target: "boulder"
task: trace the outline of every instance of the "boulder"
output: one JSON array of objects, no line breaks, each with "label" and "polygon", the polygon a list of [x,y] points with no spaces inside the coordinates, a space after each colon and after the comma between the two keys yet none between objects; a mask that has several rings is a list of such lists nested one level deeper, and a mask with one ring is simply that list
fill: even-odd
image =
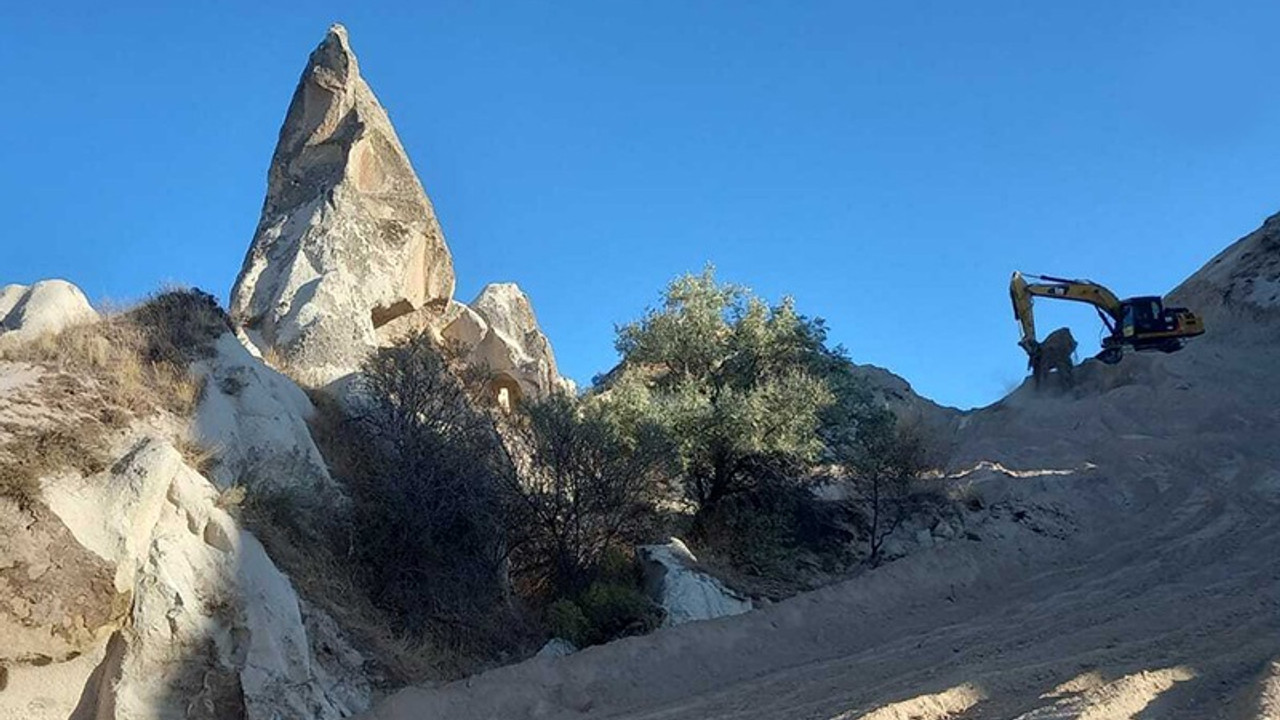
[{"label": "boulder", "polygon": [[578,649],[571,641],[561,638],[551,638],[535,655],[535,657],[544,658],[554,658],[567,656],[579,651]]},{"label": "boulder", "polygon": [[58,279],[37,281],[30,286],[8,285],[0,290],[0,333],[19,333],[27,337],[41,334],[54,333],[71,326],[95,321],[99,317],[81,290],[72,283]]},{"label": "boulder", "polygon": [[452,260],[432,206],[386,114],[363,77],[344,28],[335,24],[310,57],[290,104],[268,174],[268,189],[257,231],[231,295],[232,319],[265,355],[270,349],[298,379],[310,384],[325,384],[352,372],[378,342],[378,328],[409,314],[442,315],[455,288]]},{"label": "boulder", "polygon": [[511,405],[525,397],[540,398],[558,390],[573,392],[573,385],[559,376],[550,342],[540,328],[528,298],[515,283],[496,283],[485,286],[475,300],[459,310],[451,322],[442,329],[441,334],[445,340],[459,348],[468,364],[485,368],[492,374],[492,390],[500,404]]},{"label": "boulder", "polygon": [[745,613],[753,608],[751,601],[729,589],[717,579],[695,568],[697,560],[684,543],[676,537],[663,544],[642,546],[637,549],[644,566],[647,589],[650,595],[665,611],[664,626],[673,626],[689,622]]}]

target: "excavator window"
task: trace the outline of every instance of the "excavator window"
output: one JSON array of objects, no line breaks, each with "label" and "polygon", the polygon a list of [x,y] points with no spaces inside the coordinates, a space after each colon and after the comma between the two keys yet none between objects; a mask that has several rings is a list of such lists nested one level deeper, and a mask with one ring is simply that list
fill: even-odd
[{"label": "excavator window", "polygon": [[1167,331],[1167,322],[1162,304],[1159,299],[1152,298],[1134,299],[1126,306],[1125,321],[1125,336],[1139,335]]}]

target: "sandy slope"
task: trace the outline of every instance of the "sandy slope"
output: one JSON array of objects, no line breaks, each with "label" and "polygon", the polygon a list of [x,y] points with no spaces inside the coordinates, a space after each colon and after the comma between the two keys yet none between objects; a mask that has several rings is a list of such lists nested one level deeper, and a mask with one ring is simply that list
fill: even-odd
[{"label": "sandy slope", "polygon": [[674,628],[552,660],[535,660],[434,689],[410,688],[390,698],[371,714],[381,720],[416,718],[875,718],[1280,718],[1280,354],[1280,320],[1272,310],[1214,314],[1221,330],[1173,356],[1131,356],[1114,369],[1090,362],[1073,394],[1036,394],[1024,387],[999,404],[964,417],[950,442],[952,482],[982,496],[988,510],[973,514],[970,529],[978,539],[959,539],[874,570],[854,580],[738,617]]}]

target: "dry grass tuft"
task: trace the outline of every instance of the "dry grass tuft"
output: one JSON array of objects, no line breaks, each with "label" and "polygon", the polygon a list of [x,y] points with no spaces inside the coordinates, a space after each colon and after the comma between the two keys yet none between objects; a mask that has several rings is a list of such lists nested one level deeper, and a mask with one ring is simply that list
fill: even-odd
[{"label": "dry grass tuft", "polygon": [[[230,327],[226,316],[212,296],[194,289],[165,291],[135,307],[92,322],[21,342],[0,343],[0,361],[23,362],[52,371],[40,380],[41,403],[58,413],[58,423],[38,430],[17,428],[0,448],[0,493],[26,500],[37,495],[40,478],[68,469],[90,475],[104,467],[108,431],[125,427],[135,419],[166,411],[182,417],[192,414],[203,393],[203,382],[188,372],[190,362],[213,354],[213,341]],[[182,450],[203,474],[215,455],[194,446]]]},{"label": "dry grass tuft", "polygon": [[176,448],[184,458],[185,463],[206,478],[212,478],[212,474],[221,463],[221,448],[209,446],[187,437],[181,437],[175,444]]},{"label": "dry grass tuft", "polygon": [[203,391],[201,383],[187,372],[190,362],[211,355],[213,341],[230,327],[226,316],[211,295],[195,290],[164,292],[134,308],[93,323],[77,326],[22,343],[0,346],[0,360],[31,363],[57,371],[81,382],[93,384],[104,403],[143,417],[161,408],[185,417],[193,411]]},{"label": "dry grass tuft", "polygon": [[89,418],[77,428],[64,427],[13,429],[10,440],[0,447],[0,495],[24,502],[38,495],[40,479],[64,470],[75,470],[86,475],[101,472],[109,462],[105,440],[105,428]]},{"label": "dry grass tuft", "polygon": [[236,484],[229,487],[221,491],[215,502],[215,506],[225,511],[230,511],[238,508],[242,506],[247,496],[247,491],[244,486]]}]

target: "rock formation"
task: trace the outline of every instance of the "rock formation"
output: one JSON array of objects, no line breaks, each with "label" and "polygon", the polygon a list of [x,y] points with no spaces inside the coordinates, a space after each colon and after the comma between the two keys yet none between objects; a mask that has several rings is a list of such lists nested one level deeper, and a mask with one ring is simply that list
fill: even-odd
[{"label": "rock formation", "polygon": [[[212,356],[190,368],[207,383],[200,411],[204,440],[218,443],[224,476],[215,484],[190,465],[176,445],[193,434],[187,419],[159,410],[145,417],[109,405],[92,390],[102,378],[66,376],[56,365],[0,361],[0,718],[138,720],[167,718],[328,719],[347,717],[369,705],[370,693],[362,656],[350,647],[324,612],[305,604],[256,539],[239,525],[224,488],[249,476],[245,468],[263,468],[258,485],[271,490],[286,486],[315,494],[333,488],[302,420],[311,407],[302,391],[249,355],[229,332],[216,341]],[[90,317],[61,310],[78,307],[83,297],[68,284],[44,282],[5,297],[22,296],[7,315],[22,311],[20,329],[5,334],[6,343],[24,343],[56,330],[61,319]],[[121,415],[132,419],[104,430],[97,418]]]},{"label": "rock formation", "polygon": [[330,476],[324,461],[310,434],[306,421],[313,416],[314,408],[305,393],[289,379],[250,354],[230,332],[215,340],[213,355],[193,366],[193,372],[204,379],[204,391],[191,426],[192,439],[215,451],[216,462],[208,478],[222,489],[238,484],[253,492],[296,489],[330,502],[340,501],[341,492]]},{"label": "rock formation", "polygon": [[52,279],[39,281],[30,286],[8,285],[0,289],[0,333],[21,333],[25,336],[56,332],[69,326],[94,321],[98,316],[81,290],[73,284],[64,280]]},{"label": "rock formation", "polygon": [[492,390],[499,404],[509,407],[523,398],[539,398],[557,390],[573,391],[573,385],[559,376],[550,343],[538,324],[528,297],[514,283],[488,284],[470,305],[455,304],[451,311],[451,319],[441,332],[444,341],[455,346],[471,366],[487,369],[492,375]]},{"label": "rock formation", "polygon": [[752,602],[724,586],[718,579],[696,569],[697,559],[683,542],[677,538],[672,538],[665,544],[640,546],[638,553],[644,565],[647,588],[651,596],[665,611],[664,627],[744,613],[752,610]]},{"label": "rock formation", "polygon": [[1051,373],[1056,374],[1059,386],[1063,388],[1071,387],[1073,380],[1073,356],[1078,345],[1068,327],[1060,327],[1051,332],[1044,341],[1034,344],[1029,352],[1028,367],[1032,370],[1035,388],[1042,387]]},{"label": "rock formation", "polygon": [[273,350],[295,377],[312,384],[325,384],[353,371],[377,341],[377,328],[410,312],[436,316],[446,309],[455,286],[452,260],[433,209],[386,114],[362,76],[343,27],[335,24],[309,59],[289,107],[268,174],[268,189],[257,231],[231,295],[231,314],[260,351]]}]

